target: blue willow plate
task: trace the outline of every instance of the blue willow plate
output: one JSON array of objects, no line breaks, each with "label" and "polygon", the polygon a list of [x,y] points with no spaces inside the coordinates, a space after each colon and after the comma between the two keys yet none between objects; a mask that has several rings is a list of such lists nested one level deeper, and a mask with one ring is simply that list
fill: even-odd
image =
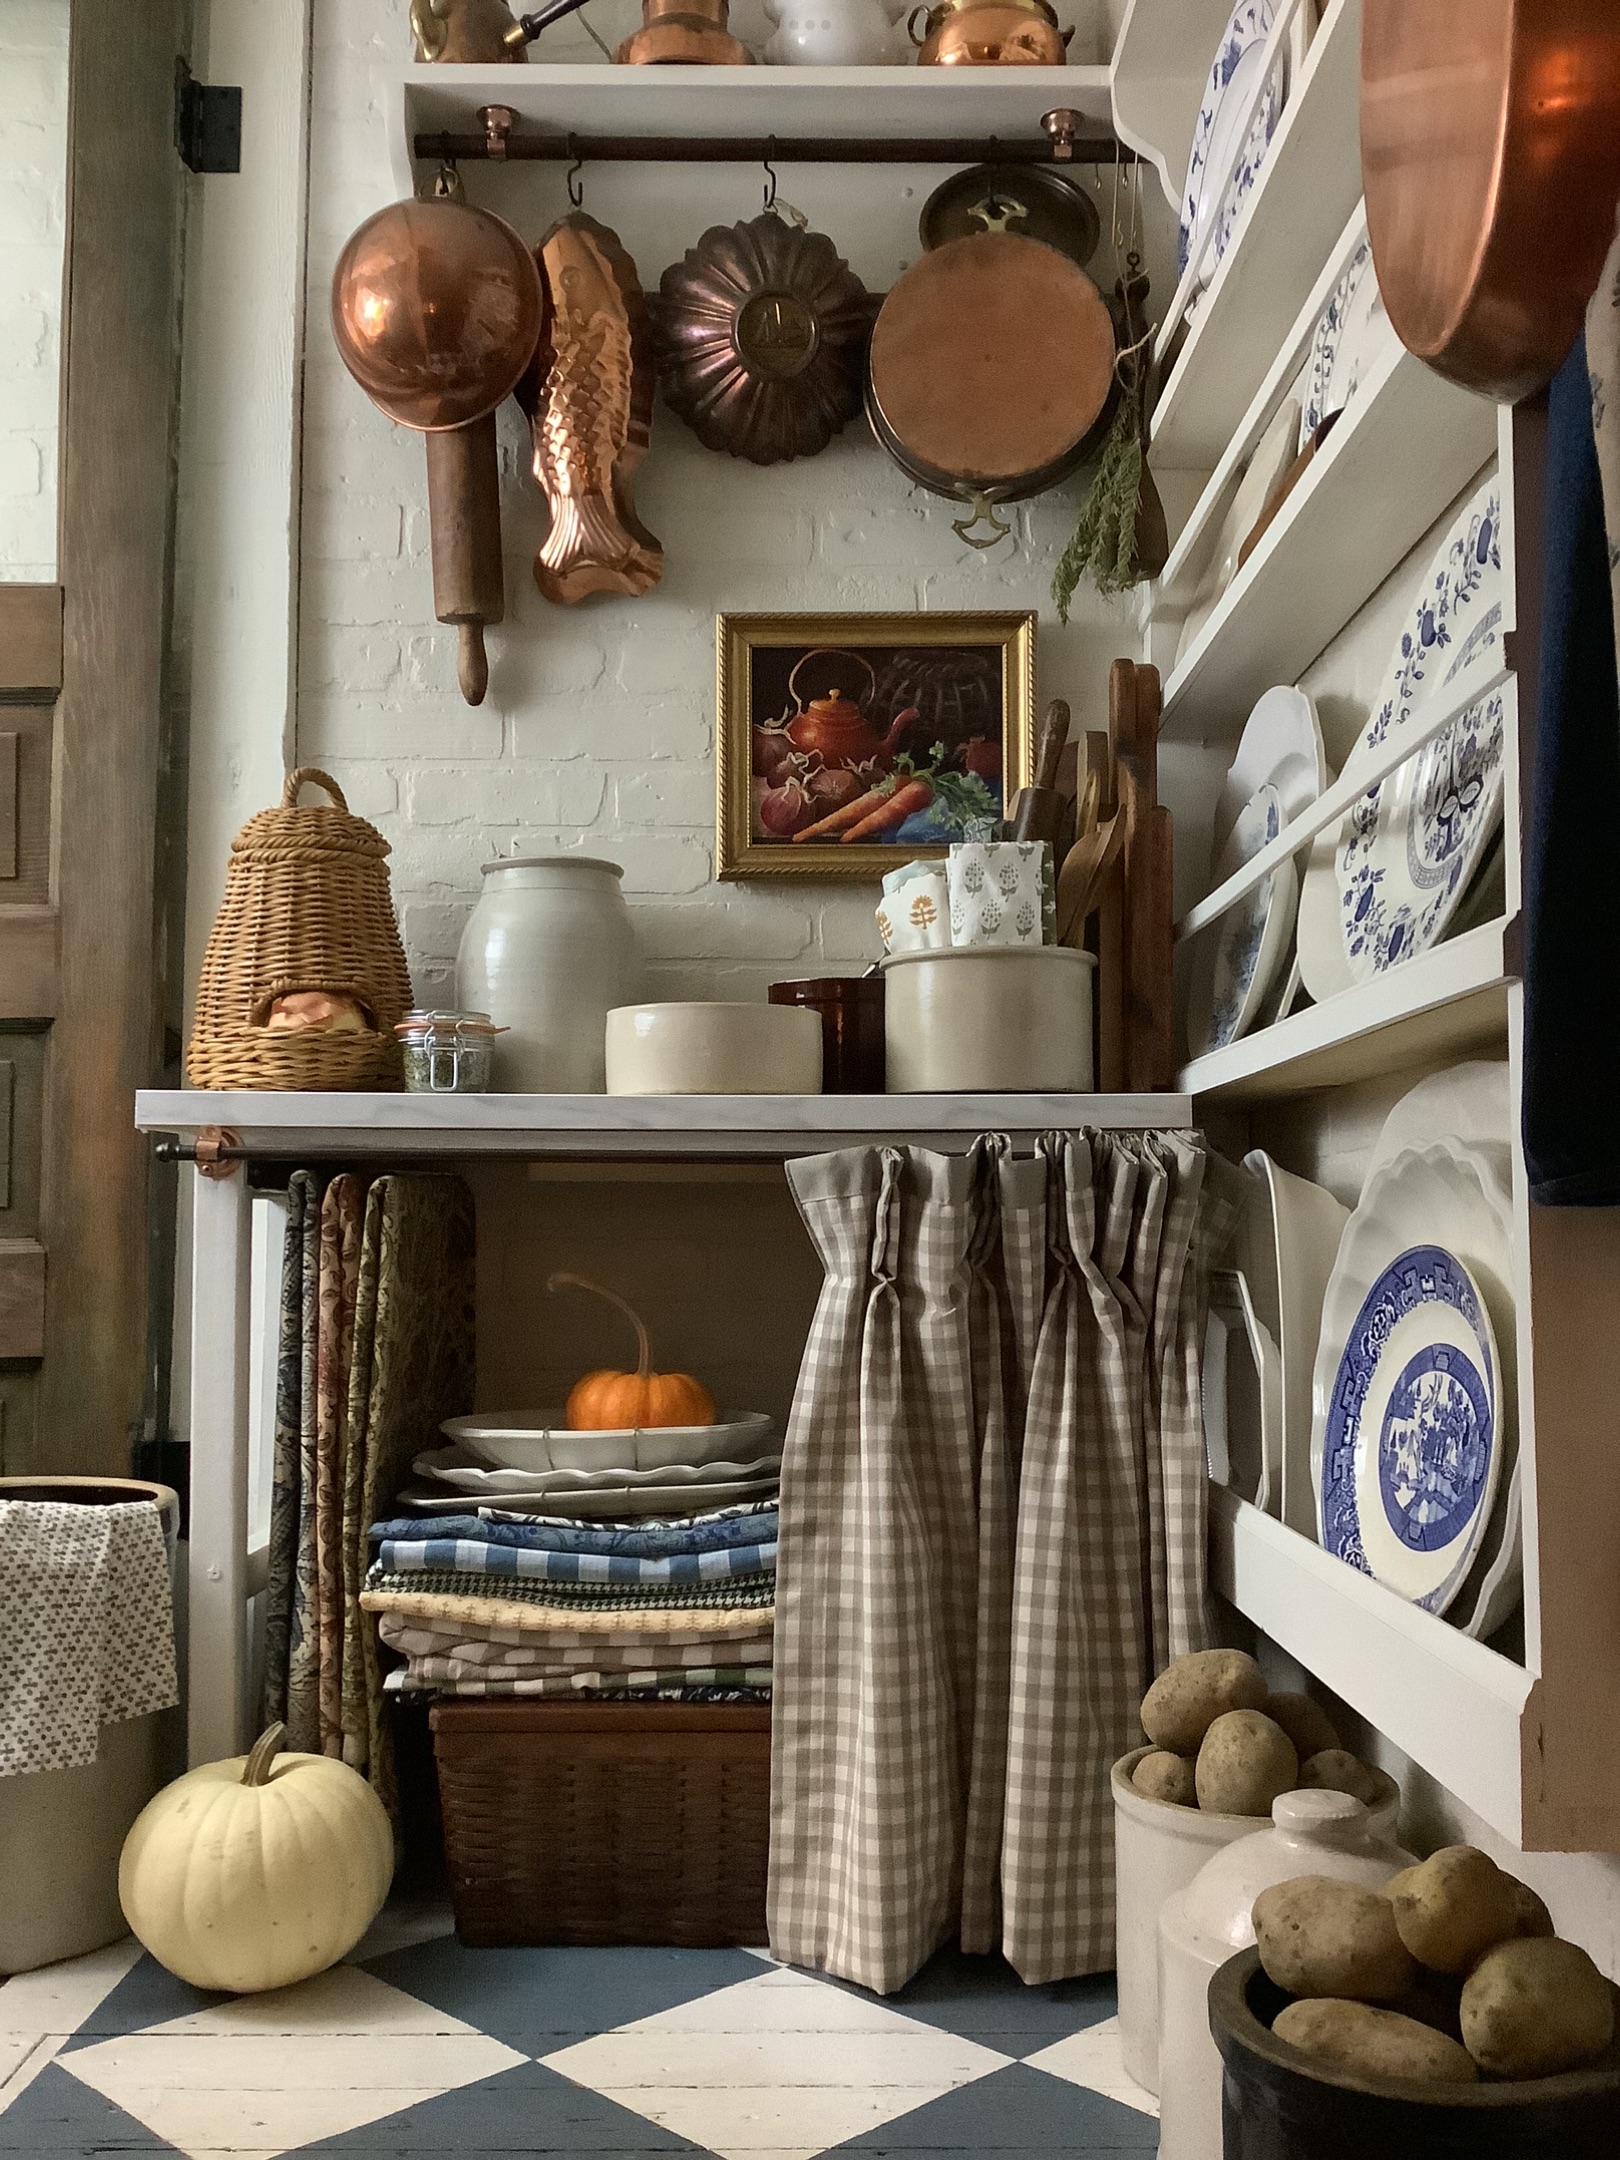
[{"label": "blue willow plate", "polygon": [[1321,1463],[1321,1532],[1323,1548],[1427,1610],[1441,1614],[1460,1590],[1488,1525],[1499,1466],[1500,1388],[1495,1338],[1479,1287],[1463,1262],[1440,1246],[1418,1245],[1396,1257],[1367,1291],[1340,1359],[1328,1407]]}]

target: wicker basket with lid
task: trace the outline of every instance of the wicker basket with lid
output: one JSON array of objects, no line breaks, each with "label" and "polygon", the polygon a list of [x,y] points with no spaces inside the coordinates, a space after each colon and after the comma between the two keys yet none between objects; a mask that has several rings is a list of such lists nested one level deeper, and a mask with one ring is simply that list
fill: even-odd
[{"label": "wicker basket with lid", "polygon": [[[402,1086],[401,1050],[392,1030],[414,1001],[392,902],[385,839],[370,823],[350,813],[338,783],[313,767],[289,773],[280,804],[253,816],[233,840],[224,896],[204,953],[187,1062],[187,1075],[194,1087],[338,1091]],[[371,1023],[368,1032],[329,1031],[273,1032],[265,1026],[274,1000],[298,991],[323,991],[354,999]],[[300,807],[297,797],[305,782],[325,788],[332,802]]]}]

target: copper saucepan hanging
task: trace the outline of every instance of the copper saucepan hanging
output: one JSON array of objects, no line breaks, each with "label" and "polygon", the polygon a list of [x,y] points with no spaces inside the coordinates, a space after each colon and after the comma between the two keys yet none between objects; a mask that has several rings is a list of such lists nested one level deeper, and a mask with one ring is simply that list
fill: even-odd
[{"label": "copper saucepan hanging", "polygon": [[481,703],[488,682],[482,629],[504,617],[494,412],[528,366],[543,328],[544,297],[534,261],[519,235],[502,220],[459,199],[459,185],[448,178],[433,199],[396,202],[364,222],[345,245],[334,273],[330,311],[339,354],[362,389],[388,417],[426,435],[436,617],[459,627],[458,678],[466,702]]},{"label": "copper saucepan hanging", "polygon": [[[989,548],[1013,529],[995,515],[995,506],[1043,493],[1069,475],[1104,437],[1117,395],[1114,324],[1098,288],[1077,264],[1045,243],[1010,232],[989,232],[948,242],[924,255],[896,281],[879,312],[871,347],[866,409],[878,440],[915,483],[970,507],[953,528],[970,545]],[[973,534],[981,520],[992,528],[984,538]]]},{"label": "copper saucepan hanging", "polygon": [[1547,380],[1571,348],[1609,247],[1620,180],[1620,29],[1610,0],[1364,0],[1361,55],[1361,147],[1368,227],[1378,281],[1392,325],[1408,349],[1450,380],[1503,401],[1520,400]]}]

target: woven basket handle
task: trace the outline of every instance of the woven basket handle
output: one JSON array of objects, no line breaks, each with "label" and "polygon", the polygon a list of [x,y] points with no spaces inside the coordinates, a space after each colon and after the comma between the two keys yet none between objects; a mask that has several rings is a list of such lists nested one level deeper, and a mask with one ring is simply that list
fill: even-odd
[{"label": "woven basket handle", "polygon": [[326,790],[338,808],[347,814],[348,806],[342,790],[336,781],[324,771],[314,767],[299,767],[288,774],[284,786],[281,807],[289,809],[295,807],[300,790],[306,783],[318,785]]}]

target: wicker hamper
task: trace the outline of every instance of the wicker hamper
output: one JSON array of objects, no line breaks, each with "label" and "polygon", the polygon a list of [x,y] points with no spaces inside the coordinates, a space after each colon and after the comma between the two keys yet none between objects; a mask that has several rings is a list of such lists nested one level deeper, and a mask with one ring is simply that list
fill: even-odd
[{"label": "wicker hamper", "polygon": [[626,1944],[692,1947],[766,1943],[765,1898],[769,1833],[770,1711],[767,1705],[467,1701],[439,1703],[431,1717],[457,1935],[474,1947]]},{"label": "wicker hamper", "polygon": [[[204,953],[187,1062],[187,1075],[194,1087],[293,1090],[397,1089],[402,1083],[402,1055],[392,1030],[411,1005],[411,985],[394,913],[386,861],[390,846],[372,824],[351,814],[336,782],[315,768],[298,768],[286,780],[280,805],[254,815],[233,840],[224,896]],[[371,1019],[372,1032],[310,1031],[272,1034],[264,1025],[273,1000],[294,991],[322,990],[355,999]],[[298,806],[297,795],[306,782],[318,784],[333,798],[330,805]]]}]

